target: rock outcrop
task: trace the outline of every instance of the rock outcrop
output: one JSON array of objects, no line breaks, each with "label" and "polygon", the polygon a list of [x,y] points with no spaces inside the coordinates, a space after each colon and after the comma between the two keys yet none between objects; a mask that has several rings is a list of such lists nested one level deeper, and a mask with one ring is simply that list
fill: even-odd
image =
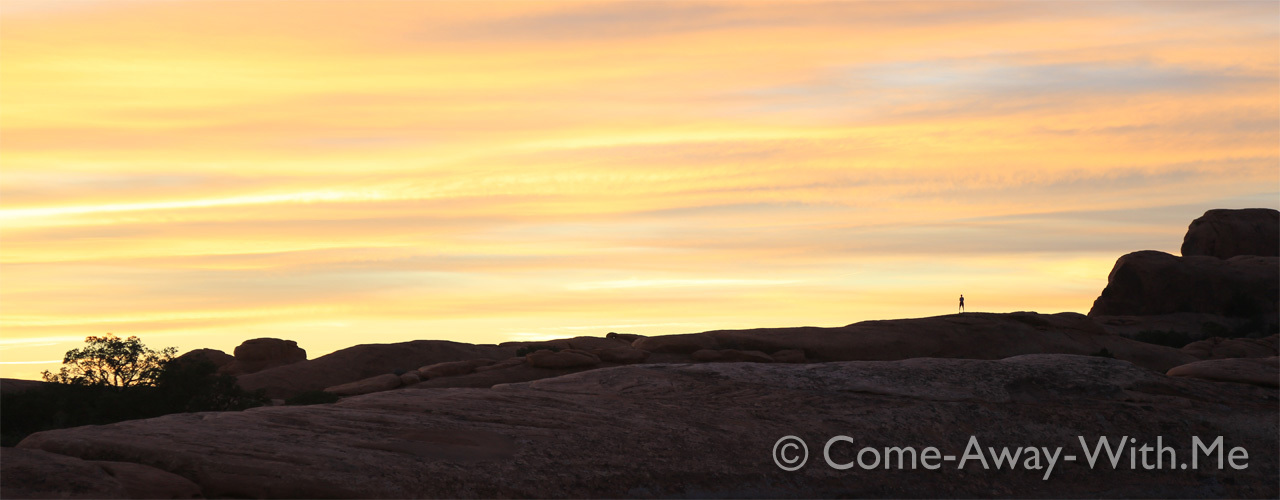
[{"label": "rock outcrop", "polygon": [[[998,360],[930,359],[792,364],[771,363],[643,364],[593,370],[529,383],[498,385],[491,389],[401,390],[351,397],[331,405],[264,407],[240,412],[176,414],[159,418],[33,433],[20,446],[92,460],[126,461],[163,469],[196,482],[205,497],[267,498],[388,497],[1034,497],[1277,497],[1279,403],[1275,389],[1165,376],[1119,360],[1088,356],[1032,355]],[[1160,436],[1181,463],[1192,455],[1190,436],[1222,437],[1225,448],[1244,447],[1249,452],[1248,468],[1144,471],[1087,466],[1082,460],[1058,463],[1045,480],[1046,470],[985,470],[972,460],[960,471],[956,462],[943,462],[941,470],[834,470],[824,462],[823,443],[840,434],[854,439],[831,448],[833,462],[851,462],[862,447],[937,447],[944,454],[962,455],[971,435],[984,447],[1056,446],[1082,458],[1079,439],[1127,436],[1153,447]],[[788,434],[807,442],[807,464],[790,473],[779,468],[769,451]]]},{"label": "rock outcrop", "polygon": [[306,360],[306,352],[298,346],[295,341],[270,338],[259,338],[245,341],[234,349],[234,361],[226,368],[227,372],[236,375],[252,374],[267,369],[292,364]]},{"label": "rock outcrop", "polygon": [[1252,208],[1239,210],[1221,209],[1209,210],[1202,216],[1191,223],[1184,237],[1180,252],[1184,256],[1208,256],[1225,259],[1241,255],[1248,255],[1280,257],[1280,212],[1273,209]]},{"label": "rock outcrop", "polygon": [[1089,316],[1152,315],[1186,312],[1245,317],[1276,313],[1280,308],[1280,257],[1238,256],[1226,260],[1204,256],[1177,257],[1166,253],[1148,250],[1131,253],[1119,258],[1108,277],[1108,283],[1090,311]]},{"label": "rock outcrop", "polygon": [[264,389],[271,398],[287,398],[302,392],[319,390],[399,370],[410,371],[426,365],[442,362],[484,358],[495,359],[505,359],[514,355],[517,346],[477,345],[431,339],[391,344],[367,344],[354,346],[310,360],[286,365],[238,377],[238,384],[248,390]]},{"label": "rock outcrop", "polygon": [[325,388],[324,391],[342,396],[348,396],[365,394],[393,389],[401,386],[403,382],[400,375],[389,373],[368,378],[331,387]]},{"label": "rock outcrop", "polygon": [[1116,357],[1162,373],[1171,368],[1197,359],[1176,349],[1139,342],[1110,334],[1088,318],[1076,313],[1043,314],[1029,313],[996,314],[988,313],[966,313],[926,318],[860,322],[840,328],[805,327],[715,331],[692,334],[651,337],[637,340],[634,346],[668,352],[689,352],[726,349],[772,353],[785,350],[799,350],[810,361],[895,360],[922,357],[996,359],[1025,354],[1055,353],[1076,354],[1100,354],[1103,348]]},{"label": "rock outcrop", "polygon": [[1265,358],[1239,358],[1204,360],[1176,367],[1169,370],[1167,375],[1171,377],[1188,377],[1227,382],[1235,382],[1274,387],[1280,386],[1280,358],[1272,356]]},{"label": "rock outcrop", "polygon": [[219,372],[224,373],[228,372],[235,361],[234,357],[220,350],[203,348],[189,351],[174,359],[178,362],[205,362],[217,367]]}]

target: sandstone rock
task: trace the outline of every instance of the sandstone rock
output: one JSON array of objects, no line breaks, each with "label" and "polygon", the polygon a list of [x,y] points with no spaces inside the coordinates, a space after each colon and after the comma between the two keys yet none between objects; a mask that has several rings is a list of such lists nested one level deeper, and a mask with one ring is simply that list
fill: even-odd
[{"label": "sandstone rock", "polygon": [[744,351],[733,349],[723,349],[717,350],[705,349],[693,352],[691,356],[695,361],[710,362],[748,362],[767,363],[775,361],[771,356],[759,351]]},{"label": "sandstone rock", "polygon": [[[527,383],[499,385],[491,389],[399,390],[352,397],[330,405],[269,407],[237,412],[175,414],[158,418],[35,433],[18,446],[160,467],[195,481],[209,498],[420,497],[894,497],[990,497],[995,490],[1008,497],[1278,497],[1280,490],[1276,477],[1280,402],[1273,388],[1165,376],[1119,360],[1073,355],[1030,355],[998,360],[930,359],[789,364],[728,363],[632,365],[598,369]],[[961,455],[971,435],[985,447],[1060,446],[1079,455],[1078,439],[1127,436],[1152,446],[1160,435],[1181,461],[1192,454],[1189,436],[1222,436],[1226,447],[1243,446],[1249,450],[1248,469],[1207,467],[1140,474],[1128,469],[1059,462],[1046,482],[1041,471],[985,470],[971,463],[963,470],[914,470],[834,471],[823,462],[823,442],[840,434],[856,440],[832,447],[832,459],[849,462],[860,447],[937,446],[943,453]],[[794,434],[808,443],[809,463],[796,472],[781,471],[768,454],[780,437]],[[493,371],[446,378],[442,382],[510,371]]]},{"label": "sandstone rock", "polygon": [[1194,357],[1173,348],[1148,344],[1109,334],[1086,316],[1074,313],[1046,315],[1022,312],[1009,314],[969,313],[926,318],[862,322],[839,328],[812,327],[714,331],[693,335],[651,337],[642,340],[660,343],[669,337],[679,337],[678,342],[688,346],[690,337],[709,337],[715,345],[732,345],[741,350],[772,352],[783,350],[802,350],[814,361],[891,360],[926,357],[997,359],[1024,354],[1055,353],[1092,355],[1106,349],[1116,357],[1162,373],[1175,366],[1195,361]]},{"label": "sandstone rock", "polygon": [[1149,315],[1183,312],[1218,314],[1226,316],[1250,316],[1276,313],[1280,308],[1280,257],[1238,256],[1226,260],[1204,256],[1179,257],[1156,251],[1141,251],[1128,254],[1118,259],[1108,278],[1108,284],[1091,308],[1090,316]]},{"label": "sandstone rock", "polygon": [[1186,256],[1210,256],[1222,259],[1226,259],[1240,255],[1250,255],[1280,257],[1280,213],[1273,209],[1253,208],[1240,210],[1218,209],[1210,210],[1190,224],[1181,248],[1181,255]]},{"label": "sandstone rock", "polygon": [[111,476],[121,483],[127,493],[128,498],[141,499],[180,499],[203,498],[200,487],[193,482],[181,476],[152,467],[140,464],[127,462],[95,461],[91,463],[99,466]]},{"label": "sandstone rock", "polygon": [[775,352],[770,355],[775,362],[784,363],[806,363],[805,351],[796,349],[789,349],[787,350],[780,350]]},{"label": "sandstone rock", "polygon": [[483,366],[479,366],[475,368],[475,372],[480,372],[505,369],[517,366],[521,366],[525,364],[525,359],[522,357],[512,357],[502,361]]},{"label": "sandstone rock", "polygon": [[400,386],[407,386],[416,384],[422,381],[422,379],[417,371],[410,371],[400,375]]},{"label": "sandstone rock", "polygon": [[1227,382],[1235,382],[1273,387],[1280,387],[1280,357],[1273,356],[1266,358],[1242,358],[1218,359],[1199,361],[1176,367],[1169,370],[1167,375],[1171,377],[1188,377]]},{"label": "sandstone rock", "polygon": [[295,341],[270,338],[259,338],[245,341],[234,349],[234,361],[226,369],[227,373],[238,374],[251,374],[267,369],[299,362],[306,360],[306,351],[297,346]]},{"label": "sandstone rock", "polygon": [[22,498],[131,498],[130,493],[119,480],[109,474],[101,467],[83,459],[48,452],[37,449],[11,448],[2,448],[0,452],[0,496],[7,499]]},{"label": "sandstone rock", "polygon": [[602,361],[611,363],[626,364],[643,363],[651,354],[647,351],[633,348],[628,346],[605,349],[598,349],[591,352]]},{"label": "sandstone rock", "polygon": [[226,372],[235,361],[234,357],[222,351],[214,349],[195,349],[177,357],[174,361],[179,362],[195,361],[200,362],[207,362],[215,366],[222,372]]},{"label": "sandstone rock", "polygon": [[1184,352],[1201,359],[1250,358],[1270,357],[1280,355],[1280,351],[1277,347],[1277,340],[1280,336],[1272,335],[1271,336],[1259,339],[1247,338],[1239,338],[1227,339],[1216,337],[1190,343],[1181,349]]},{"label": "sandstone rock", "polygon": [[602,360],[589,352],[576,349],[567,349],[557,352],[546,350],[539,350],[525,356],[526,361],[531,367],[546,368],[568,368],[592,366],[598,365]]},{"label": "sandstone rock", "polygon": [[417,371],[420,376],[424,379],[430,379],[467,374],[473,372],[476,368],[493,364],[495,362],[490,359],[478,359],[474,360],[455,361],[438,363],[421,367]]},{"label": "sandstone rock", "polygon": [[719,347],[717,339],[704,333],[668,335],[641,338],[634,341],[631,347],[657,353],[691,353],[695,351],[706,349],[715,349]]},{"label": "sandstone rock", "polygon": [[629,343],[618,338],[586,336],[580,336],[567,339],[558,339],[535,342],[509,342],[500,344],[500,346],[510,346],[514,348],[526,348],[531,347],[539,349],[552,347],[563,350],[568,349],[577,349],[587,351],[598,349],[605,349],[629,345]]},{"label": "sandstone rock", "polygon": [[400,376],[393,374],[384,374],[337,386],[325,388],[324,391],[344,396],[358,395],[388,390],[396,388],[400,386],[402,382]]},{"label": "sandstone rock", "polygon": [[369,344],[355,346],[313,359],[238,377],[239,385],[248,390],[264,389],[271,398],[288,398],[302,392],[317,390],[359,380],[398,369],[413,370],[421,366],[441,362],[484,358],[503,359],[513,356],[516,348],[491,345],[477,345],[435,340],[421,340],[392,344]]}]

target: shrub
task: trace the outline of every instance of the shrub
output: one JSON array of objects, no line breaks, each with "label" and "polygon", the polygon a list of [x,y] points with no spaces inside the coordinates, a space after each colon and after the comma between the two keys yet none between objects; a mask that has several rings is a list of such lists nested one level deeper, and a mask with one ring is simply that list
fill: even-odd
[{"label": "shrub", "polygon": [[1107,348],[1103,347],[1097,352],[1091,355],[1097,357],[1110,358],[1115,359],[1114,354],[1110,352]]}]

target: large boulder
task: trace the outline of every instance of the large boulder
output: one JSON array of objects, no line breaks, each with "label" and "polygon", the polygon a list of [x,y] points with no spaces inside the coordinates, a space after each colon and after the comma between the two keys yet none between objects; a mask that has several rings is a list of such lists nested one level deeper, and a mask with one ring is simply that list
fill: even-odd
[{"label": "large boulder", "polygon": [[229,373],[240,375],[254,373],[267,369],[299,362],[306,360],[306,351],[300,348],[295,341],[270,338],[259,338],[245,341],[234,349],[234,362],[225,370]]},{"label": "large boulder", "polygon": [[0,381],[0,394],[14,394],[43,388],[51,384],[48,382],[31,380],[3,378]]},{"label": "large boulder", "polygon": [[1199,361],[1176,367],[1169,370],[1167,375],[1173,377],[1190,377],[1217,381],[1253,384],[1271,387],[1280,386],[1280,357],[1273,356],[1266,358],[1240,358],[1218,359]]},{"label": "large boulder", "polygon": [[425,365],[449,361],[460,361],[482,358],[505,359],[515,355],[516,346],[477,345],[437,340],[420,340],[402,343],[357,345],[313,359],[238,377],[239,385],[248,390],[264,389],[271,398],[287,398],[302,392],[313,391],[354,381],[397,370],[411,371]]},{"label": "large boulder", "polygon": [[1089,312],[1089,316],[1154,315],[1186,312],[1241,317],[1275,314],[1280,308],[1280,257],[1238,256],[1226,260],[1204,256],[1177,257],[1166,253],[1148,250],[1127,254],[1118,259],[1108,277],[1108,283]]},{"label": "large boulder", "polygon": [[1277,210],[1264,208],[1251,208],[1238,210],[1222,209],[1209,210],[1202,216],[1191,223],[1182,243],[1181,252],[1182,256],[1209,256],[1221,259],[1226,259],[1240,255],[1248,255],[1280,257],[1280,214]]},{"label": "large boulder", "polygon": [[193,350],[176,357],[174,361],[182,363],[207,363],[216,367],[219,372],[225,373],[230,370],[233,364],[237,360],[233,356],[227,354],[221,350],[202,348]]},{"label": "large boulder", "polygon": [[[129,461],[164,469],[196,482],[209,498],[380,498],[865,497],[1212,497],[1280,497],[1277,394],[1273,388],[1170,377],[1114,359],[1066,355],[1030,355],[998,360],[935,359],[787,364],[772,363],[642,364],[599,369],[527,383],[498,385],[491,389],[401,390],[356,396],[328,405],[263,407],[240,412],[195,413],[35,433],[18,446],[97,460]],[[1077,456],[1076,462],[1057,461],[1052,470],[996,469],[971,461],[958,471],[958,462],[942,462],[943,470],[834,470],[824,462],[824,442],[842,434],[854,442],[836,442],[829,452],[834,462],[850,463],[861,448],[933,447],[959,458],[973,437],[983,448],[1038,446]],[[1237,446],[1248,450],[1248,468],[1202,466],[1197,470],[1164,469],[1140,474],[1128,467],[1088,466],[1078,443],[1081,436],[1092,445],[1102,438],[1133,437],[1135,445],[1170,446],[1181,464],[1192,455],[1191,435],[1209,441],[1221,435],[1224,453]],[[783,471],[770,456],[780,438],[791,435],[807,442],[808,461],[796,471]],[[441,381],[509,371],[496,370],[448,378]]]}]

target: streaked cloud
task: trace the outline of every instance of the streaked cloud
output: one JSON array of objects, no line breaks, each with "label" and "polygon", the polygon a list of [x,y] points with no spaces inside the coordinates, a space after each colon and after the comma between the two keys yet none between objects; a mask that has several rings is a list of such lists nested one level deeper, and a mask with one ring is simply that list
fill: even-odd
[{"label": "streaked cloud", "polygon": [[[1176,251],[1186,224],[1209,207],[1280,206],[1280,29],[1275,2],[678,2],[76,2],[0,4],[0,347],[0,364],[53,359],[91,334],[141,335],[152,344],[229,349],[249,337],[274,336],[296,339],[313,357],[354,343],[432,338],[485,342],[630,330],[649,334],[763,326],[842,325],[859,320],[947,313],[961,292],[976,310],[1088,310],[1117,255],[1142,248]],[[35,362],[3,371],[28,377],[44,368]]]}]

